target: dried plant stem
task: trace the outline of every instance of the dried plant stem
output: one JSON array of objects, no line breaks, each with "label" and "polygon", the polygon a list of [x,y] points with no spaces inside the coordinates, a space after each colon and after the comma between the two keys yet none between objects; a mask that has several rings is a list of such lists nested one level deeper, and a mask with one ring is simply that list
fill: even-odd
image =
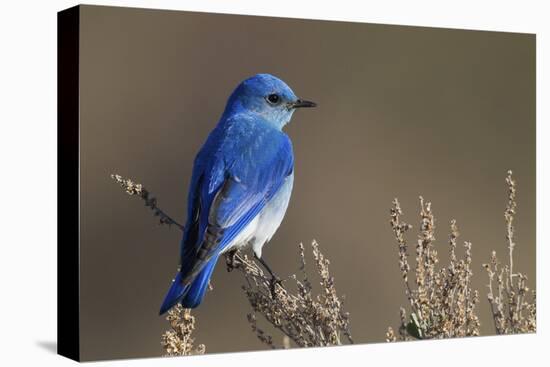
[{"label": "dried plant stem", "polygon": [[171,330],[165,332],[161,338],[161,343],[165,351],[167,356],[199,355],[205,353],[206,348],[204,344],[199,344],[195,349],[192,334],[195,328],[195,317],[191,315],[191,310],[184,308],[179,304],[168,311],[166,319],[170,322]]},{"label": "dried plant stem", "polygon": [[513,269],[513,251],[515,246],[514,239],[514,228],[513,226],[514,216],[516,209],[516,203],[515,199],[516,195],[516,186],[515,182],[512,177],[512,171],[508,171],[508,175],[506,178],[506,182],[508,186],[509,195],[508,198],[508,203],[505,212],[505,217],[507,233],[506,236],[508,242],[509,254],[509,281],[512,285],[514,276]]},{"label": "dried plant stem", "polygon": [[[412,227],[401,220],[402,212],[399,202],[395,198],[390,214],[390,223],[398,245],[399,263],[401,274],[405,284],[405,292],[411,309],[409,318],[405,309],[400,309],[401,324],[397,336],[392,328],[388,328],[386,335],[387,341],[478,335],[480,323],[474,309],[479,301],[478,292],[471,289],[471,281],[473,274],[471,269],[472,255],[472,243],[464,242],[464,257],[459,261],[456,254],[457,240],[459,235],[455,220],[451,221],[450,248],[449,252],[450,264],[445,268],[437,268],[438,256],[434,246],[435,236],[434,218],[430,204],[420,197],[421,217],[420,230],[416,247],[415,288],[411,289],[408,279],[410,268],[408,262],[407,244],[404,233]],[[536,295],[534,290],[529,300],[529,289],[526,285],[527,276],[514,270],[515,229],[514,222],[517,207],[516,198],[517,187],[510,170],[506,179],[508,191],[508,200],[504,214],[506,226],[506,241],[509,258],[507,264],[503,265],[499,262],[495,251],[492,251],[490,262],[483,265],[487,272],[489,280],[487,297],[491,308],[496,334],[528,333],[536,331]]]},{"label": "dried plant stem", "polygon": [[390,211],[391,216],[390,223],[397,241],[399,250],[399,264],[403,280],[406,288],[405,290],[407,298],[409,301],[411,306],[416,312],[415,305],[413,301],[411,288],[409,283],[408,274],[410,267],[408,261],[408,253],[407,244],[404,236],[407,231],[413,227],[411,225],[401,221],[400,218],[402,214],[402,210],[396,197],[393,202],[393,206]]},{"label": "dried plant stem", "polygon": [[398,245],[399,266],[405,286],[405,292],[411,309],[409,318],[404,308],[399,309],[401,322],[398,336],[391,327],[386,331],[386,341],[457,337],[475,335],[479,334],[479,320],[475,312],[475,307],[478,302],[478,293],[470,288],[472,274],[471,267],[471,242],[464,242],[464,259],[458,260],[456,254],[457,239],[459,235],[455,220],[451,221],[451,232],[449,242],[450,264],[444,268],[438,268],[439,259],[435,244],[435,221],[430,204],[420,197],[420,231],[416,245],[415,272],[415,286],[413,290],[408,281],[408,276],[410,271],[405,232],[413,227],[401,220],[402,210],[396,198],[390,212],[390,223]]},{"label": "dried plant stem", "polygon": [[[514,239],[515,231],[513,223],[515,218],[517,204],[516,199],[516,183],[513,177],[512,171],[508,171],[506,182],[508,190],[508,200],[504,214],[506,229],[506,239],[509,257],[507,265],[501,267],[495,251],[492,251],[490,263],[483,265],[487,272],[489,279],[487,299],[490,305],[496,332],[498,334],[528,333],[536,331],[536,295],[534,289],[531,293],[531,300],[525,301],[530,289],[526,286],[527,276],[519,272],[513,273],[514,266],[513,255],[516,244]],[[494,284],[496,285],[497,295],[495,293]]]},{"label": "dried plant stem", "polygon": [[135,182],[130,179],[125,178],[117,174],[111,174],[111,178],[116,182],[124,189],[126,193],[132,196],[135,195],[139,196],[144,201],[146,206],[150,208],[153,211],[154,215],[160,217],[160,224],[166,224],[169,226],[174,225],[178,227],[183,232],[184,227],[168,215],[157,206],[157,199],[152,196],[148,190],[144,188],[141,184]]}]

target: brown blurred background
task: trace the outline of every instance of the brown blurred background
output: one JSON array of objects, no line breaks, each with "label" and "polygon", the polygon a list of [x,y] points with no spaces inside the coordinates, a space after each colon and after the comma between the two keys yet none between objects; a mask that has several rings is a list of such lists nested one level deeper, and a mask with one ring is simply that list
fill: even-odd
[{"label": "brown blurred background", "polygon": [[[414,243],[419,220],[418,194],[433,202],[438,228],[436,235],[443,265],[448,261],[446,247],[449,221],[456,217],[463,240],[473,241],[474,288],[479,290],[482,298],[479,307],[483,335],[494,334],[486,293],[487,276],[481,266],[494,248],[505,261],[506,250],[503,212],[506,202],[505,173],[513,168],[519,187],[515,268],[529,274],[531,287],[535,287],[535,35],[195,13],[107,7],[83,6],[81,18],[81,351],[83,360],[155,356],[161,355],[160,336],[169,325],[157,312],[178,264],[180,231],[159,226],[139,199],[128,197],[108,177],[113,171],[141,182],[156,195],[162,208],[184,223],[188,185],[194,156],[222,112],[227,97],[241,80],[259,72],[269,72],[285,80],[299,96],[318,102],[319,108],[296,113],[286,130],[293,140],[295,151],[295,184],[291,204],[281,227],[263,254],[279,275],[286,276],[298,271],[297,243],[317,239],[329,260],[339,293],[346,295],[354,339],[359,342],[382,342],[387,327],[398,325],[399,306],[406,303],[397,262],[397,248],[388,223],[391,200],[399,196],[407,220],[417,226],[408,239]],[[240,288],[242,277],[219,264],[212,279],[214,288],[197,311],[196,341],[207,345],[207,353],[265,349],[252,332],[245,316],[250,307]]]}]

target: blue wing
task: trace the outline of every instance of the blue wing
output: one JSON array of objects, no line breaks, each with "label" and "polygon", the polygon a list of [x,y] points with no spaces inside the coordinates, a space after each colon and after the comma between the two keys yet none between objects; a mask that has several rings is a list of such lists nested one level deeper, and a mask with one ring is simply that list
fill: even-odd
[{"label": "blue wing", "polygon": [[182,242],[181,263],[182,283],[188,283],[199,273],[211,258],[217,256],[226,249],[240,232],[256,216],[279,189],[287,176],[291,174],[293,169],[293,159],[292,146],[289,137],[280,131],[269,127],[263,121],[235,121],[222,129],[215,128],[196,158],[188,199],[188,220]]}]

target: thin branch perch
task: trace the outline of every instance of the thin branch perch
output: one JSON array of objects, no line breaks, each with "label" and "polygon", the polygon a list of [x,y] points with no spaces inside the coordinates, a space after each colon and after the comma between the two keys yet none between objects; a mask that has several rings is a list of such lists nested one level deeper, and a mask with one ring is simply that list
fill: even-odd
[{"label": "thin branch perch", "polygon": [[168,215],[157,206],[157,199],[153,197],[147,189],[140,184],[135,182],[130,179],[125,178],[117,174],[111,174],[111,178],[116,182],[124,189],[126,193],[132,196],[136,195],[140,197],[145,202],[145,206],[149,207],[153,212],[154,216],[158,216],[160,219],[160,224],[167,224],[168,226],[175,225],[182,231],[184,230],[184,226],[179,223]]}]

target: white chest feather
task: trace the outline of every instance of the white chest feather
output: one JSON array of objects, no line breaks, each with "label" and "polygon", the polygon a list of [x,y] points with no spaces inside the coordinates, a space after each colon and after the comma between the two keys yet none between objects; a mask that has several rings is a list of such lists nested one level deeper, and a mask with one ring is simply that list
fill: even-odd
[{"label": "white chest feather", "polygon": [[280,225],[285,215],[291,195],[293,184],[293,173],[287,177],[279,190],[262,210],[239,234],[231,243],[228,247],[226,251],[232,249],[242,247],[250,244],[257,257],[261,257],[262,248],[266,242],[270,240]]}]

